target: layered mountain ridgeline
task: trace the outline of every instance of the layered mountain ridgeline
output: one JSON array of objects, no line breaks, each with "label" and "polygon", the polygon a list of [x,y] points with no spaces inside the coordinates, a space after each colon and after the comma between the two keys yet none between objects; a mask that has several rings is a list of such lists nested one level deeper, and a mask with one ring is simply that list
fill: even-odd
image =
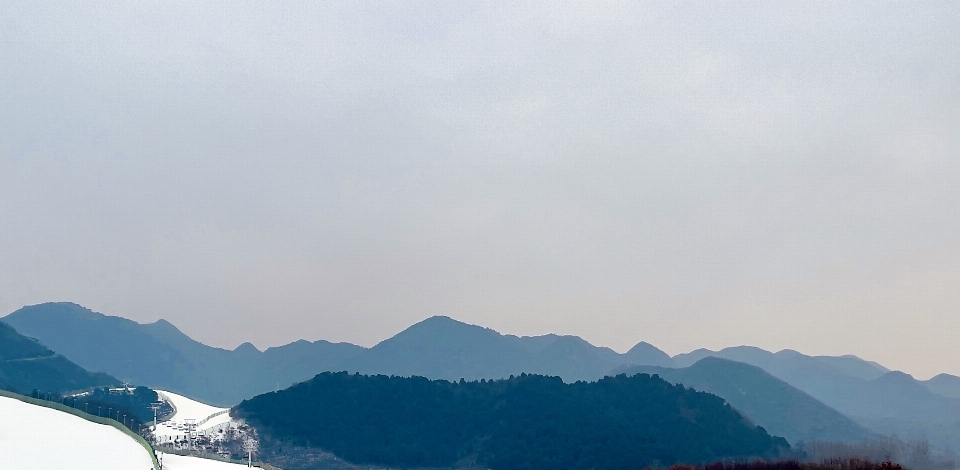
[{"label": "layered mountain ridgeline", "polygon": [[164,320],[144,325],[124,318],[104,315],[71,303],[49,303],[21,308],[3,319],[26,334],[37,338],[88,369],[103,370],[130,382],[181,393],[215,405],[230,406],[252,396],[311,377],[319,371],[326,370],[364,348],[346,343],[313,342],[301,341],[261,352],[248,343],[231,351],[207,346],[192,339]]},{"label": "layered mountain ridgeline", "polygon": [[[699,350],[673,357],[679,366],[689,365],[705,357],[719,357],[760,367],[775,377],[782,380],[851,418],[872,431],[885,435],[896,435],[909,440],[922,439],[943,450],[960,451],[960,399],[948,395],[954,382],[949,376],[925,382],[919,381],[902,372],[889,370],[873,362],[865,361],[854,356],[828,357],[808,356],[789,350],[772,353],[753,347],[734,347],[719,351]],[[935,393],[942,390],[945,394]]]},{"label": "layered mountain ridgeline", "polygon": [[[527,372],[558,376],[569,382],[597,379],[628,364],[684,368],[705,357],[719,357],[754,365],[881,435],[895,434],[908,439],[926,438],[939,447],[960,451],[960,410],[956,377],[944,375],[923,383],[855,356],[826,357],[805,355],[789,350],[773,353],[758,348],[738,347],[719,351],[699,350],[672,358],[650,344],[641,342],[625,354],[594,346],[578,337],[553,335],[518,337],[440,317],[426,319],[369,349],[345,343],[300,341],[261,352],[248,343],[230,351],[197,343],[163,320],[146,326],[123,318],[106,316],[70,303],[28,306],[4,318],[19,330],[39,339],[87,369],[103,371],[131,382],[181,393],[215,405],[230,406],[252,396],[307,379],[322,371],[342,371],[459,380],[496,379]],[[780,429],[792,439],[833,439],[838,421],[831,419],[821,426],[796,422]],[[767,420],[753,416],[761,424]]]},{"label": "layered mountain ridgeline", "polygon": [[937,394],[953,398],[960,398],[960,377],[943,373],[945,374],[940,374],[926,381],[922,382],[926,388]]},{"label": "layered mountain ridgeline", "polygon": [[625,469],[677,463],[702,463],[724,458],[775,457],[790,449],[786,441],[750,423],[720,398],[646,375],[606,377],[596,382],[565,384],[560,378],[525,374],[506,380],[467,382],[340,373],[324,373],[283,391],[268,393],[243,402],[230,412],[255,426],[266,445],[263,451],[267,459],[292,470],[311,466],[283,453],[284,445],[323,449],[353,463],[413,467],[445,467],[472,462],[495,470],[520,469]]},{"label": "layered mountain ridgeline", "polygon": [[104,373],[91,373],[33,339],[20,334],[9,325],[0,321],[0,389],[27,395],[37,390],[45,392],[55,392],[59,393],[86,389],[94,387],[116,385],[120,383],[114,378]]},{"label": "layered mountain ridgeline", "polygon": [[521,337],[501,334],[491,329],[467,324],[442,316],[436,316],[417,323],[370,349],[364,351],[338,365],[343,370],[360,373],[426,377],[433,379],[460,380],[496,379],[527,373],[559,376],[566,382],[597,380],[618,366],[629,363],[665,366],[673,365],[669,355],[647,343],[641,342],[622,355],[608,348],[595,346],[576,336],[549,335],[530,337]]},{"label": "layered mountain ridgeline", "polygon": [[792,443],[820,440],[842,442],[861,442],[879,437],[842,414],[787,383],[771,375],[759,367],[715,357],[705,357],[689,367],[676,369],[650,366],[637,366],[621,369],[628,375],[639,373],[657,374],[665,380],[722,397],[737,410],[773,434],[784,437]]},{"label": "layered mountain ridgeline", "polygon": [[322,371],[342,371],[452,379],[504,378],[522,373],[539,373],[559,376],[568,381],[598,379],[617,366],[629,363],[669,366],[673,364],[669,356],[653,346],[642,342],[626,353],[619,354],[608,348],[597,347],[577,337],[551,335],[524,337],[500,334],[492,330],[459,322],[446,317],[434,317],[418,323],[370,349],[346,343],[300,341],[261,352],[248,342],[231,351],[207,346],[193,340],[164,320],[149,324],[141,324],[119,317],[107,316],[71,303],[48,303],[21,308],[3,319],[19,329],[49,345],[86,368],[104,371],[131,382],[181,393],[219,406],[230,406],[244,399],[307,379]]}]

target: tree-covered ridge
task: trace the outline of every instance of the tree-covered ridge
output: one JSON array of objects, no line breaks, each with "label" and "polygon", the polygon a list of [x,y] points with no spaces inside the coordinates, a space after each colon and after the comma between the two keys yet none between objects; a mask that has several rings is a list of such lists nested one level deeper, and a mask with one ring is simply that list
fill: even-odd
[{"label": "tree-covered ridge", "polygon": [[61,393],[67,391],[81,390],[94,387],[120,384],[116,379],[106,374],[89,372],[31,338],[21,335],[12,327],[0,321],[0,388],[22,394],[29,394],[35,390]]},{"label": "tree-covered ridge", "polygon": [[55,353],[34,339],[21,335],[12,327],[3,322],[0,322],[0,361],[4,361],[26,359],[41,357],[51,356]]},{"label": "tree-covered ridge", "polygon": [[677,383],[722,397],[745,416],[769,431],[785,438],[792,443],[825,440],[835,442],[862,442],[877,437],[847,417],[805,393],[778,379],[758,367],[717,357],[707,356],[688,368],[676,369],[648,366],[637,366],[621,370],[629,375],[640,373],[656,374],[672,383]]},{"label": "tree-covered ridge", "polygon": [[465,459],[496,469],[622,469],[679,463],[701,463],[723,458],[772,457],[789,448],[787,442],[748,422],[719,397],[668,383],[657,376],[646,375],[607,377],[596,382],[564,384],[559,378],[526,374],[506,380],[470,382],[350,374],[326,372],[283,391],[265,394],[243,402],[231,412],[246,419],[270,440],[325,449],[351,462],[411,467],[447,467]]}]

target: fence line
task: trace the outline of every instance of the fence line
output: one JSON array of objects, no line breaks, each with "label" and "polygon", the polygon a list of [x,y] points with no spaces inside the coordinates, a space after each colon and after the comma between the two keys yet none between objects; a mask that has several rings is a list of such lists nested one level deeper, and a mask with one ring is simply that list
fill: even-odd
[{"label": "fence line", "polygon": [[[236,464],[247,465],[247,461],[232,459],[217,454],[193,450],[184,449],[180,449],[164,446],[156,446],[156,450],[163,453],[172,454],[183,456],[188,456]],[[261,461],[254,461],[252,466],[266,470],[283,470]]]}]

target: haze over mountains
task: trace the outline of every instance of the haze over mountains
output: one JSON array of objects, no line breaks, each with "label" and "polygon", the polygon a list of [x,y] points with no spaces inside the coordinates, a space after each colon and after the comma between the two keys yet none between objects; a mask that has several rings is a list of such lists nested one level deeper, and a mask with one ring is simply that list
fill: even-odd
[{"label": "haze over mountains", "polygon": [[138,384],[177,392],[215,405],[231,406],[246,398],[311,377],[363,349],[355,344],[299,341],[280,348],[271,348],[261,352],[247,342],[232,351],[211,347],[195,341],[164,320],[144,325],[124,318],[104,315],[71,303],[48,303],[22,308],[2,319],[28,336],[34,337],[70,358],[87,370],[106,371],[119,378]]},{"label": "haze over mountains", "polygon": [[622,355],[608,348],[595,346],[576,336],[547,335],[531,337],[504,335],[490,329],[462,323],[447,317],[429,317],[369,349],[362,351],[339,365],[345,371],[406,376],[417,375],[434,379],[457,380],[461,378],[468,380],[503,378],[526,372],[560,377],[569,382],[580,380],[591,381],[598,379],[617,366],[629,363],[659,365],[669,365],[673,362],[667,354],[651,345],[641,342]]},{"label": "haze over mountains", "polygon": [[638,373],[656,374],[669,382],[680,384],[723,397],[734,407],[753,421],[760,424],[772,434],[785,437],[790,443],[807,442],[815,439],[839,442],[861,442],[877,436],[841,413],[756,366],[730,360],[708,356],[688,367],[675,369],[653,366],[632,366],[614,372],[630,375]]},{"label": "haze over mountains", "polygon": [[741,346],[712,351],[703,349],[675,356],[674,361],[681,366],[690,365],[705,357],[718,357],[756,366],[842,413],[875,432],[886,435],[894,434],[906,439],[924,439],[941,448],[960,451],[960,400],[956,396],[956,384],[960,379],[944,373],[927,381],[919,381],[901,371],[891,371],[878,364],[852,356],[829,357],[804,355],[795,351],[785,350],[775,353],[752,347]]},{"label": "haze over mountains", "polygon": [[2,320],[60,351],[87,369],[107,371],[124,380],[177,392],[221,406],[231,406],[247,398],[306,380],[323,371],[348,371],[374,374],[417,375],[437,379],[457,379],[503,378],[525,372],[559,376],[568,381],[599,379],[612,369],[624,364],[672,365],[671,357],[651,345],[642,342],[626,353],[619,354],[608,348],[594,346],[578,337],[551,335],[524,337],[500,334],[487,328],[461,323],[446,317],[433,317],[416,324],[369,349],[346,343],[299,341],[261,352],[247,342],[232,351],[211,347],[195,341],[164,320],[144,325],[124,318],[104,315],[71,303],[48,303],[21,308]]},{"label": "haze over mountains", "polygon": [[[89,370],[103,371],[138,384],[174,391],[220,406],[230,406],[257,395],[304,381],[323,371],[342,371],[453,380],[494,379],[529,373],[563,377],[564,382],[593,381],[612,373],[641,371],[660,374],[665,379],[719,395],[756,422],[793,442],[814,439],[851,441],[877,434],[926,439],[941,448],[955,448],[960,436],[960,379],[944,374],[925,382],[854,356],[808,356],[789,349],[775,353],[752,347],[734,347],[719,351],[699,350],[673,357],[643,341],[624,354],[593,345],[577,336],[547,335],[523,338],[443,317],[431,317],[370,348],[344,343],[299,341],[260,352],[248,342],[230,351],[197,343],[164,320],[144,325],[123,318],[107,316],[71,303],[50,303],[22,308],[2,319],[22,332],[37,339]],[[714,356],[728,361],[705,360]]]},{"label": "haze over mountains", "polygon": [[12,327],[0,321],[0,388],[22,394],[29,394],[34,390],[41,390],[45,392],[60,392],[77,390],[101,386],[108,386],[120,383],[114,378],[102,373],[91,373],[33,339],[20,334]]}]

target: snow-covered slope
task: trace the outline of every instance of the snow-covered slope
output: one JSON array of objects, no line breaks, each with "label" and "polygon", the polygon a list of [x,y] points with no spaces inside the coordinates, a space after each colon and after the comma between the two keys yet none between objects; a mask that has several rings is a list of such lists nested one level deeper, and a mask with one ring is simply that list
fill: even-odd
[{"label": "snow-covered slope", "polygon": [[220,408],[208,405],[172,392],[157,390],[158,394],[175,408],[175,414],[167,421],[159,424],[154,431],[154,435],[161,442],[183,439],[187,432],[187,423],[196,424],[196,431],[201,434],[212,433],[224,428],[230,424],[229,408]]},{"label": "snow-covered slope", "polygon": [[21,470],[141,470],[154,469],[153,461],[148,451],[132,438],[114,427],[95,423],[65,412],[23,402],[17,399],[0,396],[0,467]]},{"label": "snow-covered slope", "polygon": [[187,456],[181,456],[173,454],[162,454],[158,453],[158,457],[161,457],[164,470],[237,470],[248,467],[246,465],[223,462],[219,461]]}]

